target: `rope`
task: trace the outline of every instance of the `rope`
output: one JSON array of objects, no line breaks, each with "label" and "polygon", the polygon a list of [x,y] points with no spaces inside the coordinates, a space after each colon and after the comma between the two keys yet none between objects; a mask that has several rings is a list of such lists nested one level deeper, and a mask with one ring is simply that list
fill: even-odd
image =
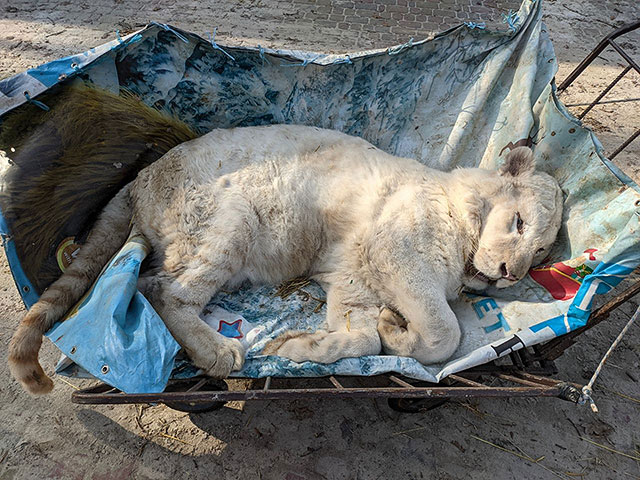
[{"label": "rope", "polygon": [[403,44],[399,45],[395,47],[389,47],[387,50],[388,55],[394,55],[398,54],[408,48],[414,47],[413,46],[413,38],[410,38],[409,41]]},{"label": "rope", "polygon": [[620,342],[628,330],[640,315],[640,305],[631,318],[611,345],[606,353],[601,360],[599,364],[587,385],[582,388],[582,395],[578,403],[581,404],[589,403],[591,408],[594,413],[598,413],[598,409],[592,398],[592,388],[604,365],[613,351]]},{"label": "rope", "polygon": [[478,29],[482,30],[486,29],[486,23],[484,22],[479,22],[467,21],[469,22],[464,22],[464,25],[468,27],[468,28],[472,30],[477,28]]},{"label": "rope", "polygon": [[502,13],[502,22],[507,24],[509,30],[515,33],[517,30],[518,23],[520,19],[518,13],[511,10],[509,10],[507,14]]},{"label": "rope", "polygon": [[24,91],[24,95],[28,103],[32,104],[40,108],[45,111],[49,111],[50,109],[47,105],[42,102],[39,101],[32,98],[31,97],[28,91]]},{"label": "rope", "polygon": [[333,61],[332,63],[333,65],[340,64],[349,64],[349,65],[353,64],[353,63],[349,55],[347,55],[343,58],[340,58]]},{"label": "rope", "polygon": [[316,55],[315,57],[311,58],[309,57],[303,60],[299,63],[285,63],[281,62],[280,66],[285,67],[305,67],[309,64],[322,57],[322,55]]},{"label": "rope", "polygon": [[189,40],[184,36],[166,24],[153,21],[149,23],[159,26],[165,30],[170,32],[177,36],[179,39],[186,43],[189,43]]},{"label": "rope", "polygon": [[210,41],[211,46],[215,49],[220,51],[230,59],[235,62],[236,61],[234,57],[221,47],[215,42],[215,38],[217,31],[217,27],[215,27],[212,34],[211,32],[209,35]]},{"label": "rope", "polygon": [[260,45],[258,45],[259,51],[259,55],[262,61],[262,65],[264,66],[265,62],[269,64],[271,63],[267,57],[265,56],[265,52],[264,48]]}]

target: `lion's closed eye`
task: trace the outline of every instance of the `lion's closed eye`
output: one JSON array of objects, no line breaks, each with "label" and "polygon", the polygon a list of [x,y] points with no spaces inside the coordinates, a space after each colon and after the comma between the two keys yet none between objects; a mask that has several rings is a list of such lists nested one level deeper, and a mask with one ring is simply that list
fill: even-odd
[{"label": "lion's closed eye", "polygon": [[523,233],[524,227],[524,223],[521,217],[519,212],[516,212],[516,225],[518,233],[518,234],[522,235]]}]

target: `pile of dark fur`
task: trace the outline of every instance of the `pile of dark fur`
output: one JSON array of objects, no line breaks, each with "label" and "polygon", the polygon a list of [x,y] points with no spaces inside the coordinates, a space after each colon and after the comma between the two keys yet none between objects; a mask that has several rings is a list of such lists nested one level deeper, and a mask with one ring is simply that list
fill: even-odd
[{"label": "pile of dark fur", "polygon": [[173,147],[199,136],[184,123],[167,113],[147,106],[131,93],[125,92],[118,95],[82,84],[70,85],[55,88],[37,98],[51,108],[46,112],[31,104],[26,104],[3,117],[0,127],[0,149],[4,150],[13,163],[2,179],[0,206],[9,226],[23,270],[39,294],[61,274],[56,258],[57,247],[66,237],[75,237],[78,244],[86,236],[96,216],[111,198],[143,168],[156,160]]}]

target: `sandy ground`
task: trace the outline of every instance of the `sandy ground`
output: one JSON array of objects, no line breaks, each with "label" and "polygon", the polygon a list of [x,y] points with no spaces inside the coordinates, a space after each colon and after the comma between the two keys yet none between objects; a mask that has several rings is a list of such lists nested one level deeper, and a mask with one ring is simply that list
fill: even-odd
[{"label": "sandy ground", "polygon": [[[611,358],[594,392],[601,413],[554,399],[518,400],[477,400],[450,403],[426,414],[400,414],[388,408],[385,401],[361,400],[233,403],[211,414],[185,414],[160,406],[87,407],[70,404],[71,386],[57,379],[54,393],[45,399],[28,397],[10,378],[6,364],[6,345],[24,311],[4,256],[0,257],[0,346],[0,480],[27,479],[225,478],[300,479],[370,479],[555,478],[623,479],[640,477],[640,328],[635,325]],[[340,51],[387,45],[391,40],[362,31],[340,30],[307,22],[294,21],[309,2],[252,0],[219,2],[152,1],[140,5],[124,0],[95,5],[77,1],[0,2],[0,78],[111,39],[116,28],[124,32],[153,19],[170,22],[201,34],[212,29],[209,19],[221,26],[220,38],[223,42]],[[585,0],[581,2],[550,0],[545,5],[545,17],[560,63],[560,81],[611,28],[640,17],[640,7],[636,1]],[[637,296],[604,324],[588,333],[557,362],[561,378],[585,383],[615,335],[638,305]],[[637,103],[617,103],[598,108],[589,121],[609,153],[640,125]],[[595,93],[618,74],[621,62],[609,52],[562,99],[568,104],[588,102]],[[637,181],[640,176],[640,139],[615,160]],[[610,96],[614,99],[640,97],[639,76],[631,73]],[[46,343],[40,358],[51,372],[59,353]],[[637,33],[624,42],[637,60],[640,55]],[[399,32],[394,39],[404,42],[411,35]]]}]

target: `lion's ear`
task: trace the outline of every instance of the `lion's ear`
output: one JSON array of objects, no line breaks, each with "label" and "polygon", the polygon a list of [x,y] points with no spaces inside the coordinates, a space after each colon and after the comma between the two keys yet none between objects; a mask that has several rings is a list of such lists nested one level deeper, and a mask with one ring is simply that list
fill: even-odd
[{"label": "lion's ear", "polygon": [[517,147],[509,152],[503,165],[498,170],[499,174],[505,176],[519,176],[533,173],[535,169],[535,162],[532,150],[530,148],[522,146],[524,147]]}]

